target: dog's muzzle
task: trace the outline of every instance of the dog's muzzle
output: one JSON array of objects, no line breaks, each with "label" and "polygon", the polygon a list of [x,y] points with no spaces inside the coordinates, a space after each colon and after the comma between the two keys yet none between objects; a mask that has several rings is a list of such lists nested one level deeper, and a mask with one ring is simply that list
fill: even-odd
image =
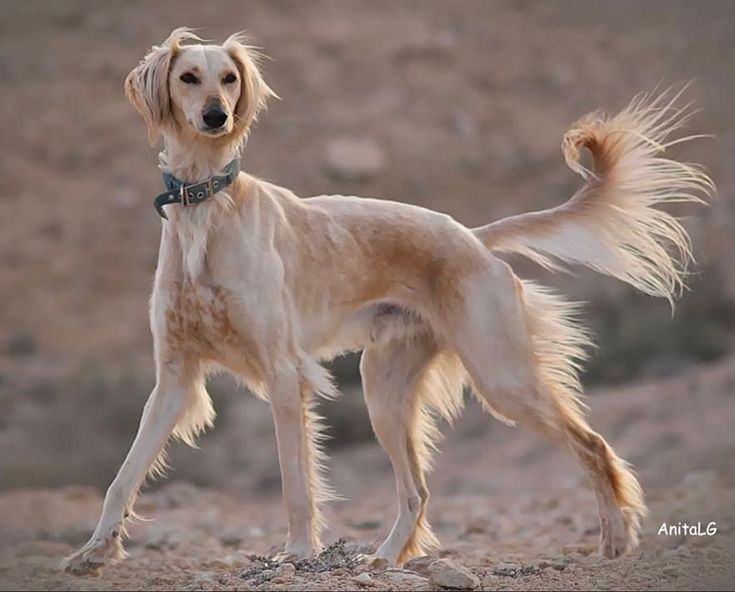
[{"label": "dog's muzzle", "polygon": [[227,123],[229,116],[220,100],[216,99],[208,102],[202,115],[202,119],[208,130],[215,131],[220,129]]}]

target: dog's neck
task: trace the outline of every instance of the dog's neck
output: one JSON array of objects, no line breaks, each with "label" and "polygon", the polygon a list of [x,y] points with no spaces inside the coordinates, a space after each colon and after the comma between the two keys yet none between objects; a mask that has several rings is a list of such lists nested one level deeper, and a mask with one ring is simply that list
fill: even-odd
[{"label": "dog's neck", "polygon": [[164,137],[164,149],[159,155],[159,167],[185,183],[190,184],[201,182],[218,173],[240,153],[240,144],[235,142],[193,141],[189,138],[183,139],[173,135]]},{"label": "dog's neck", "polygon": [[[214,141],[170,135],[164,137],[164,149],[159,155],[159,165],[161,169],[170,173],[180,181],[188,185],[202,182],[217,174],[221,174],[224,168],[239,154],[241,142]],[[219,212],[226,210],[233,203],[227,190],[215,194],[214,199],[188,208],[177,206],[168,212],[169,220],[164,227],[173,231],[168,237],[176,237],[181,250],[183,275],[191,279],[201,278],[206,268],[205,263],[207,246],[211,229]]]}]

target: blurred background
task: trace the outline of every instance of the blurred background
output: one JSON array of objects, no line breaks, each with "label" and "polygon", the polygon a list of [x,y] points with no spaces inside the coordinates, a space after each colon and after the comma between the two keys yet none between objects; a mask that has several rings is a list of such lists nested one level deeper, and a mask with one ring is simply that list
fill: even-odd
[{"label": "blurred background", "polygon": [[[272,102],[254,130],[244,153],[244,169],[307,196],[326,192],[384,197],[441,210],[469,226],[563,202],[581,182],[564,164],[559,148],[564,129],[581,115],[593,109],[618,110],[641,90],[692,80],[685,97],[702,109],[687,132],[716,136],[676,147],[675,156],[707,166],[720,191],[710,207],[683,207],[698,262],[673,318],[666,303],[635,295],[627,286],[588,273],[553,277],[520,260],[511,261],[519,273],[557,287],[572,298],[586,301],[585,318],[600,343],[584,375],[592,409],[613,390],[601,430],[630,452],[649,483],[674,483],[689,470],[713,470],[731,480],[735,313],[735,166],[735,32],[735,4],[728,2],[392,2],[388,1],[124,2],[5,0],[0,7],[0,117],[3,122],[0,186],[0,489],[78,484],[104,489],[126,453],[154,378],[147,314],[161,223],[150,202],[161,189],[155,149],[148,147],[143,123],[123,97],[123,78],[153,44],[161,42],[174,27],[186,25],[217,41],[243,28],[268,57],[263,74],[283,100]],[[200,485],[229,489],[242,496],[277,494],[279,481],[269,408],[223,377],[211,380],[210,389],[219,415],[215,430],[201,439],[201,451],[172,447],[173,476]],[[373,440],[361,398],[355,357],[333,363],[345,396],[323,405],[331,426],[331,452],[350,450],[362,475],[373,471],[390,491],[390,468]],[[450,438],[449,450],[480,451],[493,437],[526,438],[477,413],[470,413]],[[466,479],[447,468],[447,488],[465,487]],[[349,472],[334,476],[349,491]],[[554,467],[537,461],[537,470],[554,472]]]}]

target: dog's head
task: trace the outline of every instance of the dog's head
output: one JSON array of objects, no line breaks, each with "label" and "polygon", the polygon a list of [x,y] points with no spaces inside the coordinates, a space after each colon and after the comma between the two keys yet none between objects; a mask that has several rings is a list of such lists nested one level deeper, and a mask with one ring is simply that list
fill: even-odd
[{"label": "dog's head", "polygon": [[155,143],[161,133],[192,134],[201,139],[242,141],[268,98],[275,95],[263,79],[258,68],[258,53],[244,42],[241,34],[232,35],[221,45],[207,45],[199,43],[184,45],[186,41],[202,42],[200,38],[187,28],[178,28],[159,46],[154,46],[136,68],[125,79],[126,96],[144,118],[151,143]]}]

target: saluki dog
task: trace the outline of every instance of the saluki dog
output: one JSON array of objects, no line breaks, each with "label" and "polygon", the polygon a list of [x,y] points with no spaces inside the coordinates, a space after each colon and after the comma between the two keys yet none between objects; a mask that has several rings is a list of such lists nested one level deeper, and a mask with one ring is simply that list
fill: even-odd
[{"label": "saluki dog", "polygon": [[[155,203],[164,220],[150,313],[157,381],[145,406],[133,445],[106,493],[101,518],[88,544],[62,562],[67,572],[88,573],[124,556],[122,542],[137,493],[149,472],[164,469],[166,443],[172,435],[190,444],[215,416],[204,381],[211,370],[225,368],[272,406],[289,534],[281,557],[298,558],[317,553],[325,524],[319,506],[332,495],[324,477],[320,418],[314,409],[318,394],[330,398],[337,393],[321,362],[346,351],[363,350],[360,368],[372,429],[392,462],[397,488],[397,518],[375,557],[400,564],[439,545],[427,519],[427,475],[439,417],[454,419],[461,410],[466,386],[496,418],[526,427],[571,450],[590,479],[599,507],[600,551],[614,558],[635,547],[645,506],[641,488],[630,467],[585,420],[577,371],[590,340],[576,320],[577,307],[546,288],[518,278],[497,253],[519,253],[552,270],[576,263],[627,282],[644,293],[671,300],[680,292],[692,250],[688,235],[674,216],[656,208],[664,203],[704,200],[715,188],[701,167],[672,161],[663,155],[670,146],[693,137],[671,138],[691,117],[691,108],[674,106],[681,92],[640,95],[616,116],[597,112],[580,118],[562,138],[565,162],[585,180],[573,197],[555,208],[510,217],[471,230],[446,215],[404,203],[335,195],[300,199],[290,191],[240,171],[238,157],[251,126],[273,92],[260,74],[258,54],[238,33],[219,45],[207,44],[190,30],[181,27],[148,53],[125,79],[125,94],[145,120],[150,141],[164,140],[159,162],[169,191]],[[593,166],[584,167],[580,157],[583,148],[590,152]]]}]

